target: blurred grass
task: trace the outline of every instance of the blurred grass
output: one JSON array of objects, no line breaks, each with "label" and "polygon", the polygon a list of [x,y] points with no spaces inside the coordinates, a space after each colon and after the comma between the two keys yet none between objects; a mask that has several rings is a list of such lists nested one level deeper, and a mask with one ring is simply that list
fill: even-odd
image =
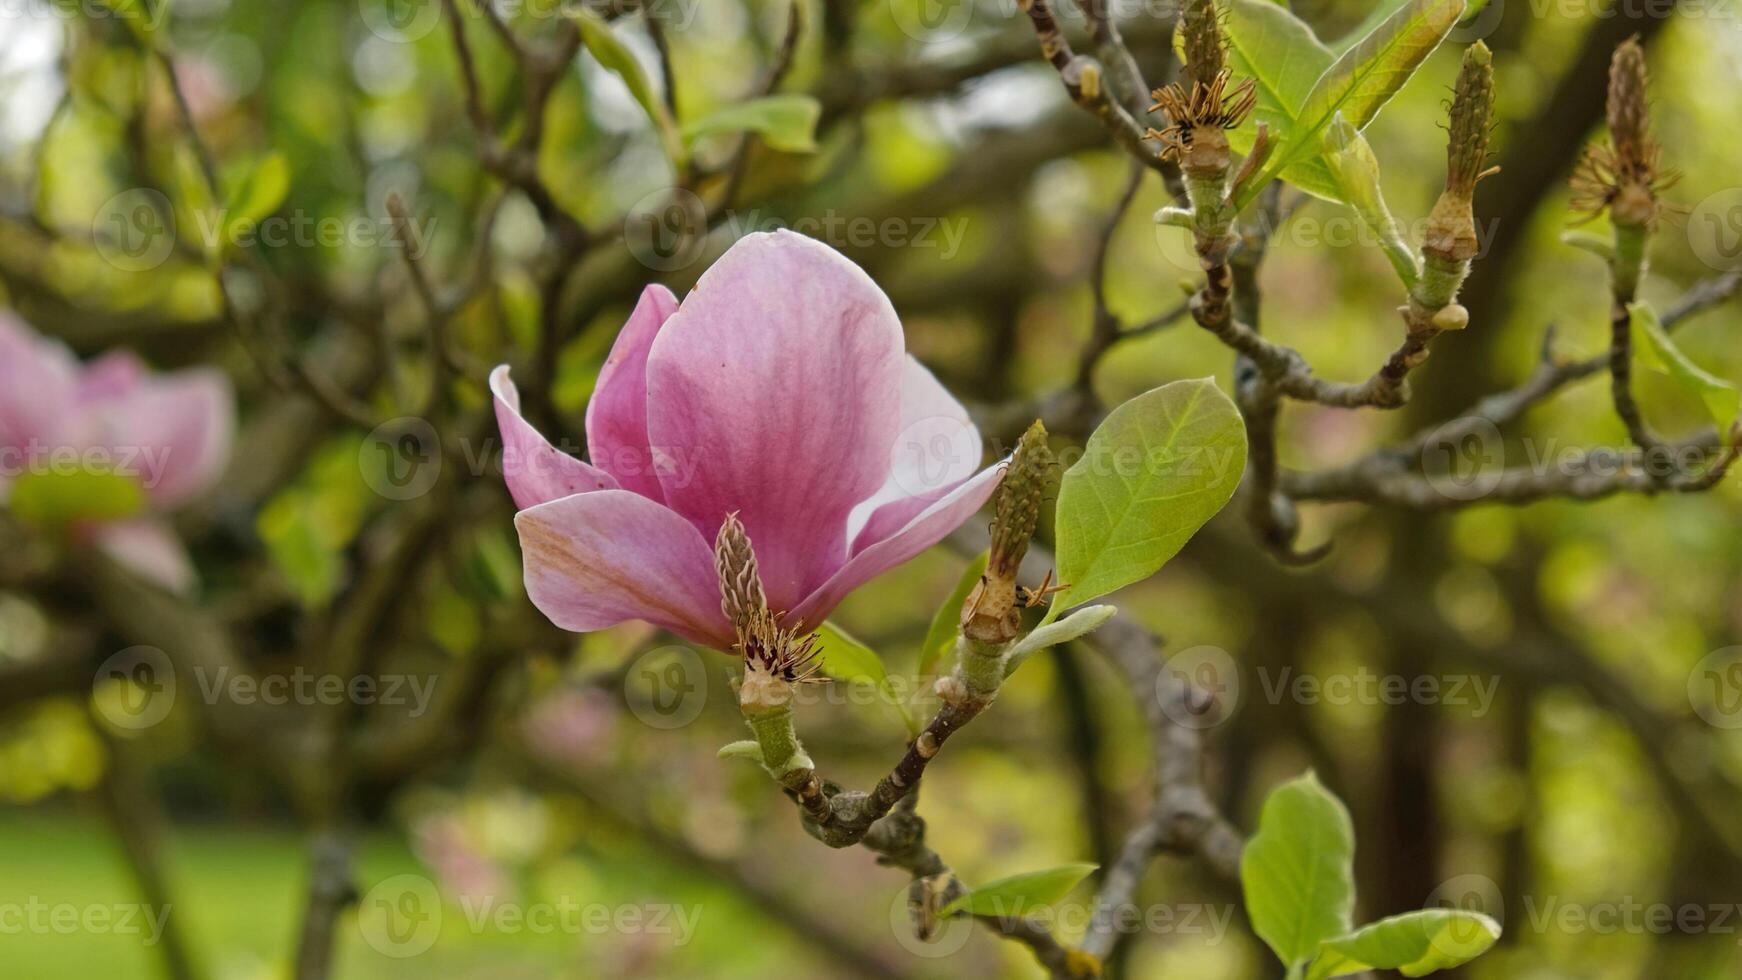
[{"label": "blurred grass", "polygon": [[[628,849],[613,847],[611,853],[559,858],[538,867],[517,897],[495,903],[563,902],[642,910],[669,903],[693,918],[695,931],[685,944],[674,934],[593,932],[579,915],[576,930],[541,933],[529,928],[471,927],[486,906],[464,906],[448,895],[439,936],[429,952],[401,959],[381,954],[362,941],[355,913],[346,913],[339,926],[336,980],[393,980],[397,978],[587,978],[603,976],[757,978],[799,966],[810,976],[828,975],[827,969],[736,894]],[[166,846],[175,900],[170,916],[185,930],[199,968],[216,980],[265,980],[287,976],[304,894],[301,841],[290,833],[225,824],[222,828],[180,826]],[[0,904],[115,908],[136,902],[133,881],[110,831],[92,815],[52,810],[0,811]],[[0,976],[38,980],[158,977],[160,951],[146,942],[144,918],[138,932],[33,929],[14,916],[0,919]],[[361,887],[401,874],[430,875],[400,839],[378,834],[360,844],[357,862]]]}]

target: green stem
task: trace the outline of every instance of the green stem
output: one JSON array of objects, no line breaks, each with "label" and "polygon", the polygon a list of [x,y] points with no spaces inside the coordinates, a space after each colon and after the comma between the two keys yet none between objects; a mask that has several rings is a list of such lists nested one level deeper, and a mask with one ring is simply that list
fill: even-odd
[{"label": "green stem", "polygon": [[813,763],[805,753],[797,736],[790,705],[745,709],[744,716],[760,748],[765,767],[777,777],[795,769],[812,767]]}]

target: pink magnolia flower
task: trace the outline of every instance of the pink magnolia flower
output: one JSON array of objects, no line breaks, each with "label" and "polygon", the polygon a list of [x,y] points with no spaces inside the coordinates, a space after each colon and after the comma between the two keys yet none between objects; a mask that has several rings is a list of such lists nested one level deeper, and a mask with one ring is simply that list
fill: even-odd
[{"label": "pink magnolia flower", "polygon": [[159,515],[187,503],[215,483],[228,459],[234,432],[233,396],[227,379],[218,370],[196,369],[155,376],[131,352],[116,350],[83,365],[63,343],[37,335],[17,319],[0,310],[0,504],[9,499],[14,482],[26,475],[89,472],[122,475],[139,481],[148,512],[124,519],[74,527],[76,538],[96,545],[116,560],[171,589],[183,590],[193,585],[193,568],[180,541]]},{"label": "pink magnolia flower", "polygon": [[997,486],[1000,467],[979,468],[980,438],[965,410],[918,361],[905,353],[900,321],[886,296],[859,267],[820,242],[784,230],[739,240],[706,272],[682,304],[663,286],[647,286],[601,371],[585,420],[591,465],[553,448],[519,413],[519,396],[502,365],[490,377],[504,443],[504,473],[515,502],[528,596],[557,626],[576,631],[597,630],[632,618],[650,622],[698,643],[729,650],[734,634],[723,612],[711,545],[726,515],[737,513],[753,544],[768,601],[788,628],[816,628],[851,590],[936,543],[974,513]]}]

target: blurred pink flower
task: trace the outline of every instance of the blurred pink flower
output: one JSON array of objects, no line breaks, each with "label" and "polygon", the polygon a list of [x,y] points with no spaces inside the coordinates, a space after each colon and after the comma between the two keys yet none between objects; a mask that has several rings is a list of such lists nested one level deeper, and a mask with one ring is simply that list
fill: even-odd
[{"label": "blurred pink flower", "polygon": [[599,689],[580,690],[564,688],[539,698],[530,708],[523,723],[523,730],[530,745],[543,756],[554,761],[574,765],[598,763],[608,757],[613,745],[617,700]]},{"label": "blurred pink flower", "polygon": [[929,548],[973,514],[996,487],[1000,467],[979,468],[980,438],[965,410],[918,361],[905,353],[900,321],[886,296],[860,268],[828,246],[789,231],[752,234],[735,243],[703,276],[682,304],[663,286],[647,286],[603,366],[585,421],[591,465],[556,449],[523,419],[506,365],[492,373],[506,478],[515,503],[529,597],[557,626],[576,631],[596,630],[630,619],[645,620],[698,643],[728,650],[734,637],[721,608],[711,543],[726,515],[737,512],[752,541],[769,603],[791,628],[815,628],[857,586]]},{"label": "blurred pink flower", "polygon": [[444,890],[455,896],[475,901],[512,898],[515,892],[514,885],[506,870],[477,846],[463,819],[455,813],[445,812],[420,817],[412,827],[412,850],[437,876]]},{"label": "blurred pink flower", "polygon": [[6,311],[0,310],[0,504],[6,501],[17,478],[32,473],[103,472],[136,478],[144,491],[148,512],[128,519],[75,527],[75,533],[127,566],[171,589],[184,590],[194,583],[193,568],[179,539],[158,515],[183,505],[216,483],[229,456],[234,432],[233,394],[227,379],[217,370],[195,369],[154,376],[131,352],[116,350],[83,365],[63,344],[37,334]]}]

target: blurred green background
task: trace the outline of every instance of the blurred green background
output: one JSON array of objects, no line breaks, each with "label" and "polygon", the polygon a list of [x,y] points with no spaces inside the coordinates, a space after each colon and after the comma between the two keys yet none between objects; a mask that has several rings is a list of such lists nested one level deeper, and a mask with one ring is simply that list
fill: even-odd
[{"label": "blurred green background", "polygon": [[[479,690],[414,757],[353,774],[344,811],[360,901],[338,919],[335,977],[1039,976],[1027,952],[980,933],[919,945],[906,922],[904,875],[811,841],[763,772],[714,752],[743,734],[724,655],[679,655],[638,626],[574,638],[545,624],[521,595],[510,505],[487,455],[448,457],[436,493],[409,503],[383,493],[369,432],[264,376],[258,350],[287,349],[375,414],[395,416],[439,373],[423,339],[425,308],[399,248],[383,246],[394,193],[428,226],[414,259],[435,283],[457,343],[479,365],[556,353],[543,417],[574,438],[599,365],[641,285],[657,279],[682,291],[736,234],[793,223],[864,264],[902,312],[909,348],[982,415],[989,441],[1007,447],[1041,397],[1070,383],[1091,324],[1091,256],[1128,161],[1063,91],[1015,3],[812,2],[782,91],[813,93],[822,107],[815,154],[750,145],[741,175],[728,177],[735,139],[698,143],[701,197],[739,181],[712,234],[649,252],[636,221],[658,232],[675,179],[628,89],[583,51],[555,64],[531,160],[553,203],[603,240],[571,253],[538,203],[487,171],[440,3],[178,0],[170,7],[7,3],[0,42],[0,267],[4,304],[84,355],[124,345],[161,367],[217,363],[236,379],[243,427],[231,473],[210,501],[179,518],[205,583],[198,609],[261,674],[287,673],[317,652],[375,569],[401,568],[366,645],[387,671],[475,682]],[[1362,912],[1370,917],[1472,896],[1508,928],[1500,946],[1457,976],[1549,980],[1742,977],[1742,681],[1726,653],[1742,631],[1742,500],[1732,479],[1707,495],[1477,507],[1437,516],[1347,504],[1303,507],[1304,542],[1336,539],[1330,559],[1302,573],[1275,567],[1231,508],[1156,578],[1114,598],[1190,665],[1219,650],[1235,664],[1241,686],[1209,738],[1211,793],[1248,830],[1268,787],[1312,766],[1355,813]],[[226,980],[287,977],[321,834],[298,787],[318,762],[276,766],[214,736],[192,696],[144,732],[114,726],[90,667],[134,641],[74,589],[30,584],[38,544],[10,540],[0,570],[0,911],[0,974],[26,978],[148,977],[162,970],[162,946],[118,929],[11,927],[26,906],[136,907],[143,874],[165,889],[197,975]],[[1742,14],[1725,2],[1664,17],[1601,5],[1490,1],[1369,128],[1393,211],[1417,235],[1443,175],[1442,109],[1462,45],[1480,37],[1495,49],[1500,173],[1475,198],[1487,250],[1466,295],[1473,325],[1441,341],[1401,414],[1292,407],[1282,421],[1282,464],[1303,470],[1342,464],[1528,376],[1550,324],[1565,357],[1606,346],[1608,290],[1601,264],[1557,240],[1570,221],[1564,177],[1600,117],[1606,51],[1634,29],[1649,43],[1655,124],[1687,214],[1659,230],[1644,295],[1661,306],[1728,269],[1710,258],[1737,240]],[[936,847],[969,882],[1111,854],[1148,799],[1149,752],[1133,691],[1085,649],[1038,658],[932,768],[921,805]],[[1343,208],[1312,202],[1277,234],[1262,275],[1268,334],[1305,352],[1324,376],[1363,378],[1398,342],[1396,282]],[[599,3],[685,120],[756,91],[779,54],[787,5],[756,0],[657,0],[649,8]],[[1189,980],[1277,976],[1230,890],[1189,861],[1162,858],[1138,894],[1162,918],[1131,941],[1125,976]],[[242,184],[276,154],[289,172],[278,215],[293,241],[251,243],[220,261],[255,336],[231,329],[200,238],[211,196],[150,43],[168,54],[224,186]],[[967,560],[940,547],[854,595],[836,616],[905,678],[931,618]],[[1176,307],[1195,260],[1149,220],[1166,195],[1148,179],[1111,238],[1107,303],[1131,325]],[[892,711],[841,686],[838,701],[801,707],[800,730],[836,779],[869,786],[906,740]],[[1177,377],[1234,382],[1228,350],[1187,323],[1119,344],[1095,378],[1108,405]],[[1537,408],[1505,443],[1513,464],[1624,438],[1598,379]],[[1492,704],[1270,696],[1282,677],[1352,678],[1364,673],[1492,684]],[[479,10],[462,5],[484,109],[511,145],[533,125],[522,113],[527,72]],[[645,917],[634,929],[474,924],[482,897],[521,908],[596,905]],[[1682,349],[1720,377],[1742,378],[1732,301],[1679,332]],[[114,250],[141,189],[162,194],[186,246],[144,256]],[[1170,8],[1112,5],[1152,82],[1167,77]],[[383,930],[408,876],[439,893],[430,945]],[[482,387],[449,377],[436,421],[445,432],[493,432]],[[1693,428],[1701,406],[1649,373],[1639,389],[1657,427]],[[500,9],[523,45],[560,46],[562,18],[534,3]],[[1363,3],[1299,0],[1293,11],[1332,39],[1367,15]],[[417,559],[399,568],[378,541],[439,507]],[[27,688],[67,635],[81,643],[71,685]],[[1634,907],[1702,910],[1703,926],[1655,928]],[[673,661],[685,682],[681,725],[655,705]],[[1082,930],[1086,884],[1060,907],[1067,937]],[[358,722],[358,739],[388,738],[400,719],[389,712]],[[146,833],[158,868],[141,870],[119,841]],[[665,79],[650,21],[671,52]]]}]

